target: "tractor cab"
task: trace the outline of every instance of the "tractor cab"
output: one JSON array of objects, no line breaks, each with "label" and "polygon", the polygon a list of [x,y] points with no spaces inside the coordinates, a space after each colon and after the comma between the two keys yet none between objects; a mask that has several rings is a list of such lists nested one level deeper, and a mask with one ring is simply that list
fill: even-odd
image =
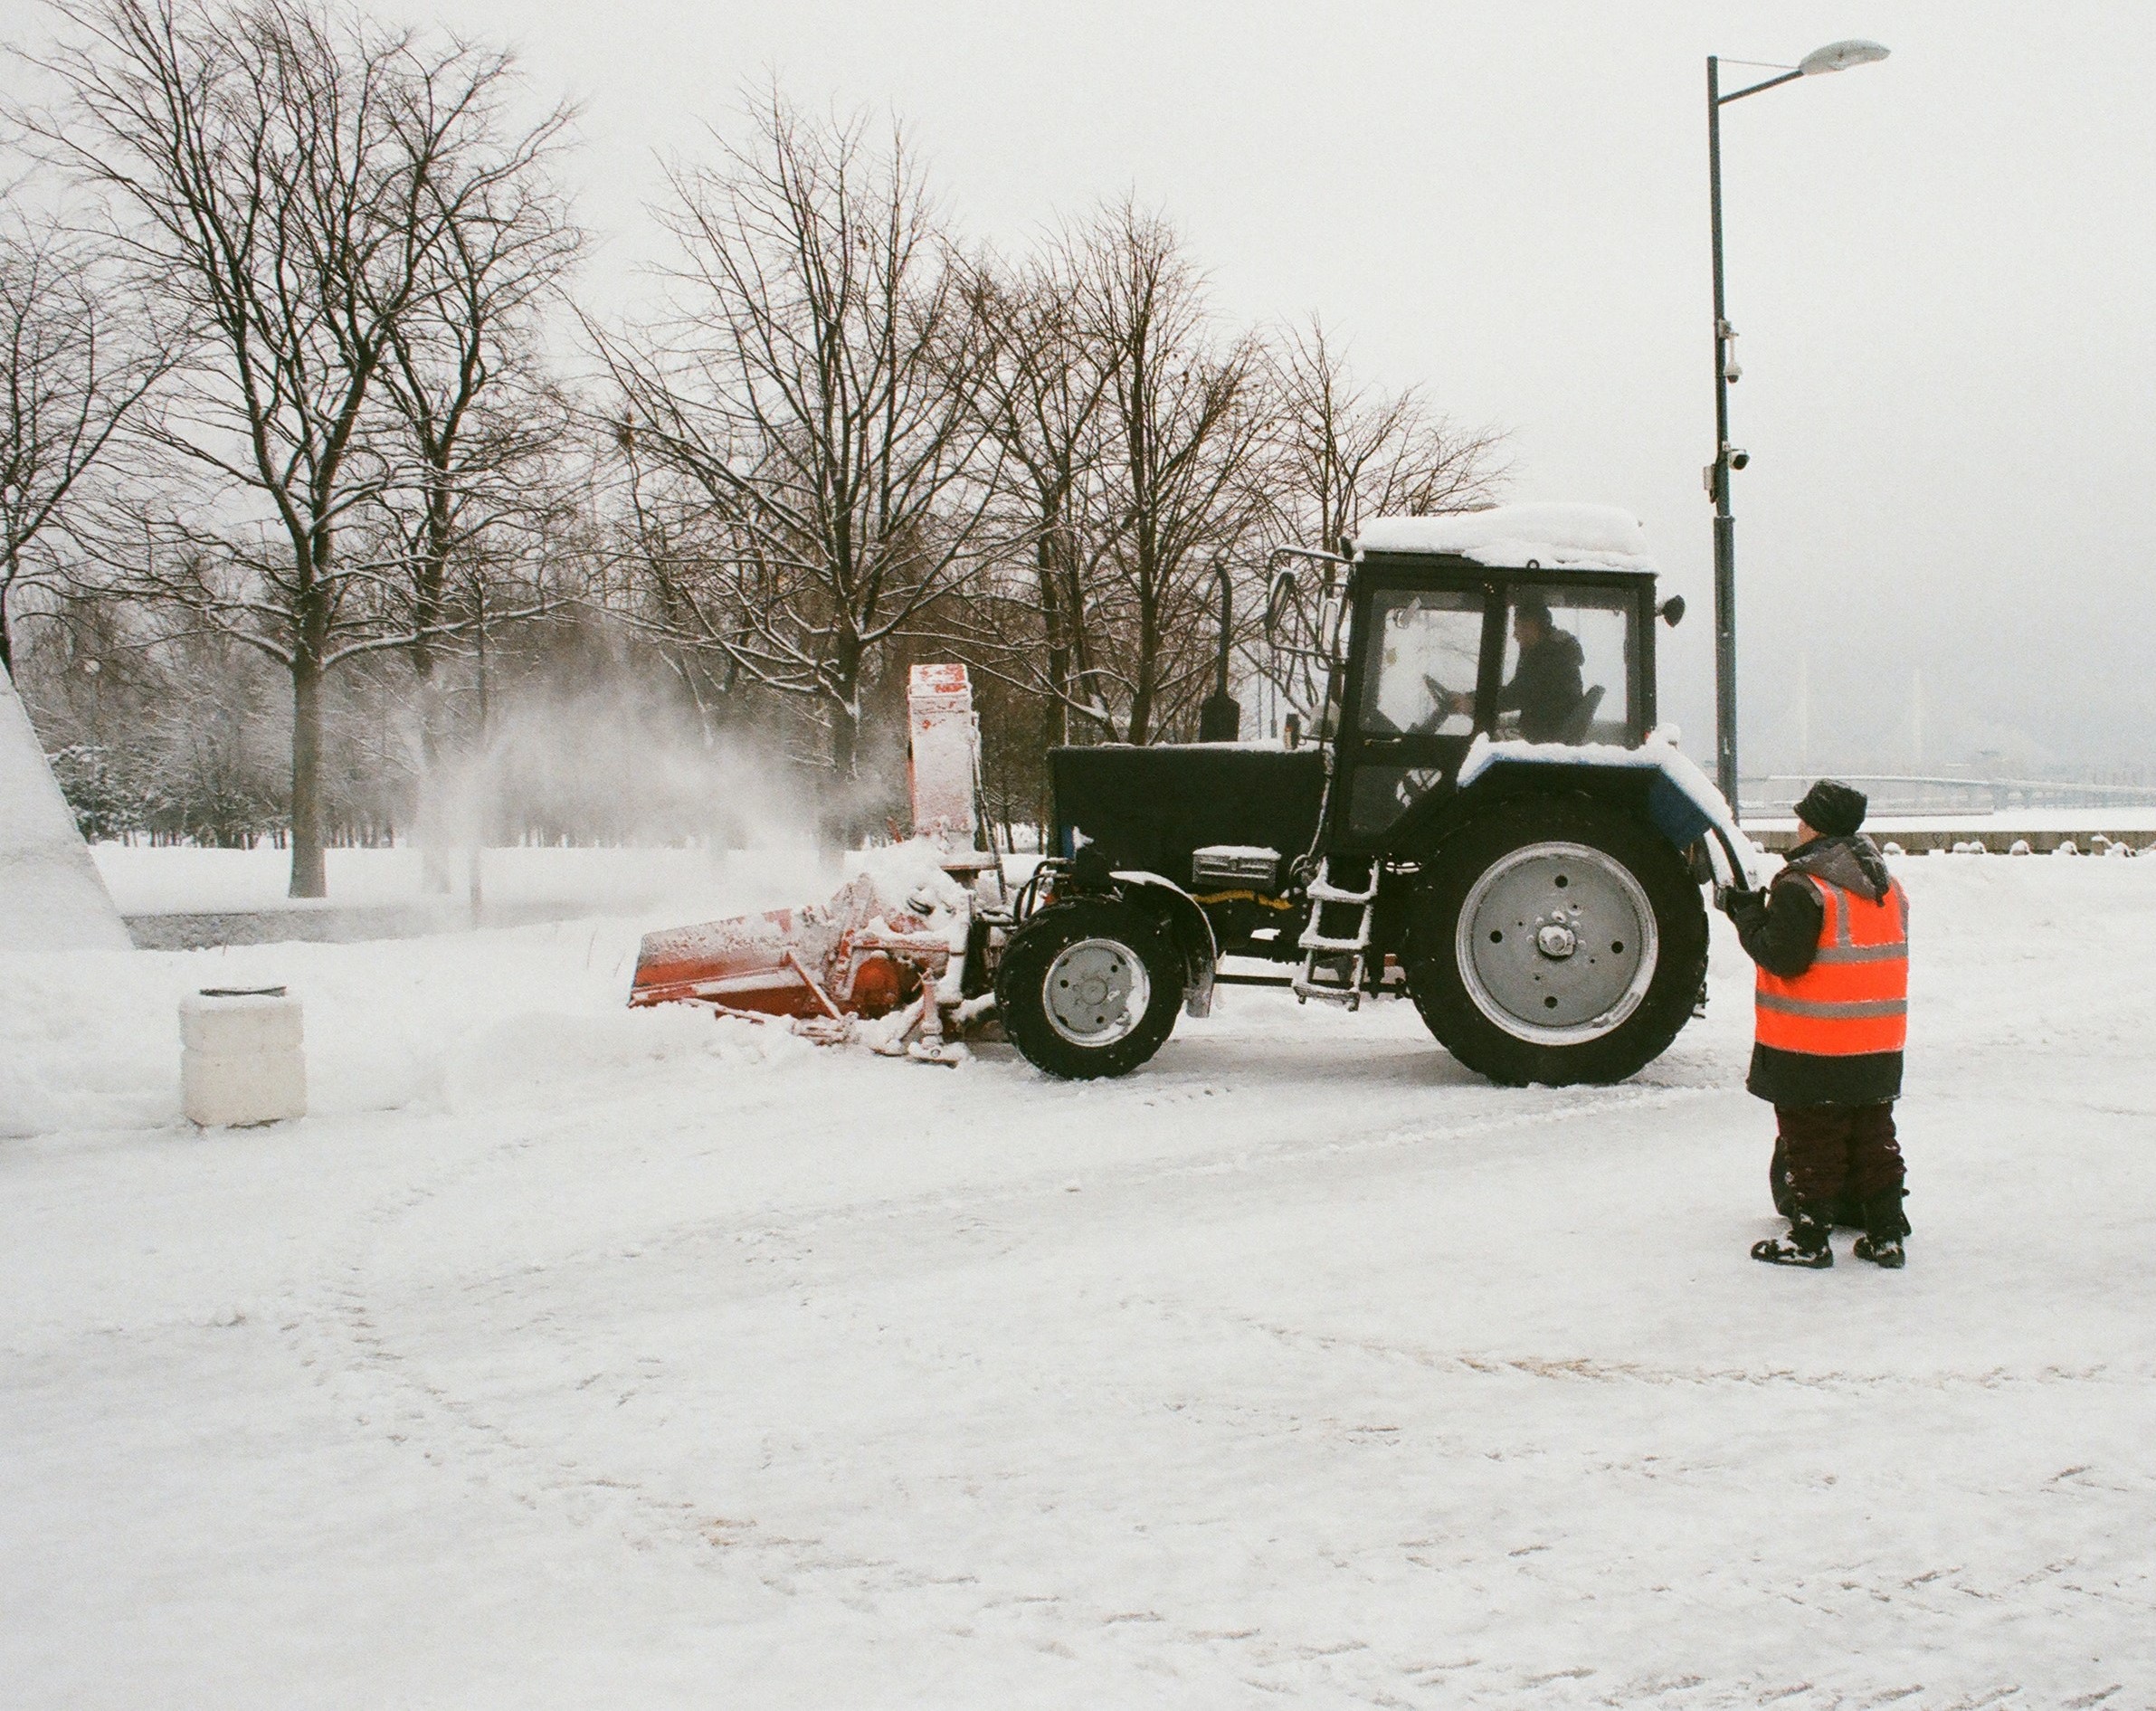
[{"label": "tractor cab", "polygon": [[[1638,748],[1655,727],[1655,575],[1627,553],[1580,554],[1584,562],[1546,566],[1527,553],[1515,564],[1484,565],[1463,553],[1461,518],[1406,518],[1373,526],[1349,557],[1325,563],[1336,589],[1321,574],[1318,631],[1326,645],[1304,651],[1325,679],[1325,703],[1315,734],[1334,747],[1326,842],[1344,851],[1378,852],[1414,831],[1419,809],[1452,784],[1476,737],[1572,747]],[[1299,592],[1292,570],[1276,576],[1268,613],[1277,634]]]}]

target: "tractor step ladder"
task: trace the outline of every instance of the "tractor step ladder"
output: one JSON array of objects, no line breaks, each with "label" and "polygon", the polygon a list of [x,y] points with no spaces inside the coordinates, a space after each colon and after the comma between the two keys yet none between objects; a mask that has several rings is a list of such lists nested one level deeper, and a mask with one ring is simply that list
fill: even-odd
[{"label": "tractor step ladder", "polygon": [[[1300,1003],[1315,997],[1344,1003],[1350,1011],[1360,1009],[1381,864],[1371,859],[1363,889],[1351,889],[1334,883],[1327,857],[1306,889],[1314,907],[1297,944],[1306,953],[1302,970],[1291,984]],[[1345,980],[1319,979],[1320,964],[1334,964],[1346,958],[1349,965]],[[1337,918],[1327,920],[1328,911],[1355,911],[1352,932]]]}]

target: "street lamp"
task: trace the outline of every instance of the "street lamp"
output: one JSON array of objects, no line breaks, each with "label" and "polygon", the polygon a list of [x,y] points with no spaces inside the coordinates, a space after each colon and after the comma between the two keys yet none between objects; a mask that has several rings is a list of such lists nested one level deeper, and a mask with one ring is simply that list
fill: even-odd
[{"label": "street lamp", "polygon": [[1714,506],[1717,782],[1733,814],[1738,813],[1737,706],[1734,623],[1733,521],[1730,500],[1730,473],[1747,465],[1750,454],[1730,444],[1727,387],[1742,375],[1735,353],[1735,334],[1725,318],[1720,148],[1720,109],[1728,103],[1803,77],[1825,74],[1887,58],[1887,48],[1864,39],[1834,42],[1808,54],[1797,66],[1725,95],[1720,90],[1718,58],[1707,57],[1708,133],[1710,175],[1717,453],[1704,475]]}]

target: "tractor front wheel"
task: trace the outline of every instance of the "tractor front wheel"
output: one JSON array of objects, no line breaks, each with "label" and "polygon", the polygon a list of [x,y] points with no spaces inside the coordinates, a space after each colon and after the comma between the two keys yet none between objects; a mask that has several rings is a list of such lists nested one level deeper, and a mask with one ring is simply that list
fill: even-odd
[{"label": "tractor front wheel", "polygon": [[1464,1065],[1505,1085],[1604,1083],[1622,1080],[1661,1054],[1690,1015],[1705,974],[1708,935],[1705,906],[1680,855],[1650,827],[1611,807],[1579,796],[1545,796],[1505,803],[1448,840],[1426,871],[1410,930],[1408,968],[1410,993],[1432,1032]]},{"label": "tractor front wheel", "polygon": [[1167,1039],[1183,994],[1182,960],[1166,932],[1150,915],[1121,898],[1085,898],[1050,906],[1025,920],[1005,946],[996,978],[997,1008],[1007,1037],[1027,1060],[1050,1074],[1069,1079],[1125,1075],[1148,1060]]}]

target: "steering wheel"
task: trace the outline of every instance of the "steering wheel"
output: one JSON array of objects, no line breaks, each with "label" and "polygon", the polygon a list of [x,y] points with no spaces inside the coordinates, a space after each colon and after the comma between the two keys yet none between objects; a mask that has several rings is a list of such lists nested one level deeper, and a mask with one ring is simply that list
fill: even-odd
[{"label": "steering wheel", "polygon": [[1440,681],[1426,672],[1421,679],[1432,699],[1432,709],[1411,727],[1414,734],[1424,735],[1435,733],[1452,711],[1456,697]]}]

